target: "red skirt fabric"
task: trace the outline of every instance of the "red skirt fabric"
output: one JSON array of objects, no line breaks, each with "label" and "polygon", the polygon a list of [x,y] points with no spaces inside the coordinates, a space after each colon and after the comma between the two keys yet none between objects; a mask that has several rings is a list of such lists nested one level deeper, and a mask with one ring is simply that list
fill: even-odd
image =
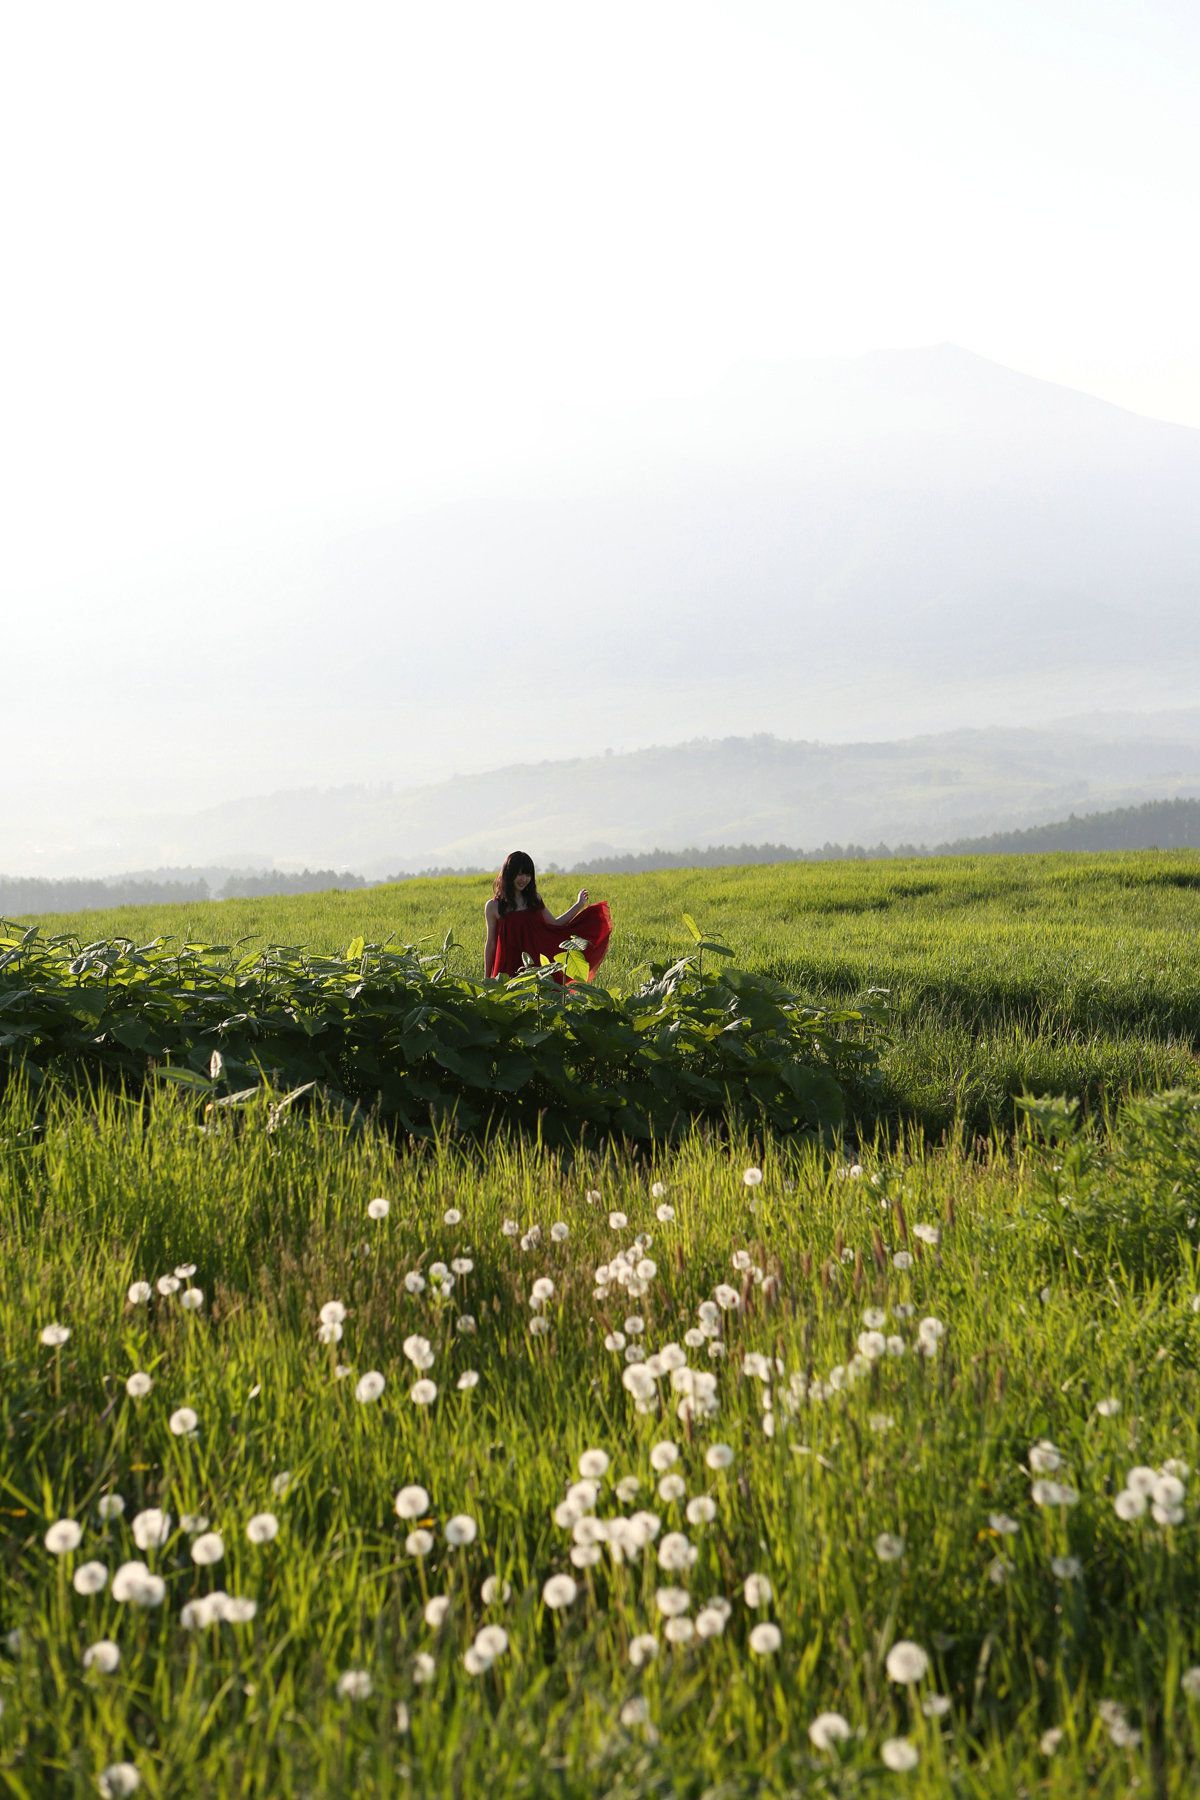
[{"label": "red skirt fabric", "polygon": [[612,928],[611,914],[607,903],[599,902],[586,906],[569,924],[554,926],[548,924],[542,912],[521,910],[501,915],[497,921],[497,935],[491,977],[521,973],[521,956],[525,951],[537,965],[542,954],[552,959],[560,952],[563,941],[569,937],[578,937],[587,941],[583,953],[589,966],[589,982],[606,955]]}]

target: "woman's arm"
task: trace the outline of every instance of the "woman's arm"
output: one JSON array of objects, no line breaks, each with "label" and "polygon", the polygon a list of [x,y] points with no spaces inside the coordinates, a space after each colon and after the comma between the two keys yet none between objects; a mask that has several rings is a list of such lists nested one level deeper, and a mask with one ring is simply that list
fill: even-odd
[{"label": "woman's arm", "polygon": [[484,956],[484,979],[490,978],[495,955],[498,932],[496,901],[492,899],[485,904],[486,938]]},{"label": "woman's arm", "polygon": [[580,890],[576,903],[562,915],[557,917],[553,915],[547,906],[544,910],[548,924],[559,927],[570,924],[576,917],[588,904],[588,890]]}]

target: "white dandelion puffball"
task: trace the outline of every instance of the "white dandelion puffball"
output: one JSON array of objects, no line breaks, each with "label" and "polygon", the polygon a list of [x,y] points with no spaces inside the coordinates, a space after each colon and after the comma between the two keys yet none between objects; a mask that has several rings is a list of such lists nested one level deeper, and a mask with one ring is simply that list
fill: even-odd
[{"label": "white dandelion puffball", "polygon": [[346,1308],[342,1302],[334,1300],[324,1303],[320,1309],[319,1316],[320,1323],[324,1325],[343,1324],[346,1317]]},{"label": "white dandelion puffball", "polygon": [[186,1513],[181,1516],[179,1521],[180,1529],[190,1535],[199,1535],[208,1529],[209,1521],[207,1515]]},{"label": "white dandelion puffball", "polygon": [[1028,1454],[1029,1469],[1036,1475],[1048,1475],[1056,1473],[1063,1465],[1064,1460],[1061,1452],[1050,1440],[1042,1439],[1032,1446]]},{"label": "white dandelion puffball", "polygon": [[621,1211],[611,1211],[608,1217],[608,1222],[611,1229],[617,1231],[625,1229],[628,1223],[627,1215]]},{"label": "white dandelion puffball", "polygon": [[409,1391],[409,1396],[413,1403],[420,1406],[432,1405],[438,1394],[437,1384],[429,1378],[422,1377],[413,1384]]},{"label": "white dandelion puffball", "polygon": [[678,1617],[689,1610],[692,1598],[686,1589],[673,1586],[667,1586],[656,1589],[656,1607],[667,1618]]},{"label": "white dandelion puffball", "polygon": [[109,1764],[97,1778],[98,1789],[103,1800],[122,1800],[136,1792],[141,1784],[141,1776],[135,1765],[128,1762]]},{"label": "white dandelion puffball", "polygon": [[126,1504],[122,1496],[117,1493],[111,1493],[103,1496],[99,1499],[97,1506],[98,1515],[102,1521],[107,1522],[122,1516],[126,1509]]},{"label": "white dandelion puffball", "polygon": [[449,1596],[437,1595],[430,1598],[425,1605],[423,1614],[425,1621],[431,1629],[438,1630],[443,1623],[451,1606]]},{"label": "white dandelion puffball", "polygon": [[150,1282],[143,1280],[139,1280],[132,1283],[127,1290],[127,1300],[130,1305],[143,1305],[149,1302],[153,1292]]},{"label": "white dandelion puffball", "polygon": [[61,1519],[51,1523],[44,1536],[45,1547],[53,1554],[60,1555],[72,1552],[77,1548],[82,1538],[82,1530],[78,1523],[71,1519]]},{"label": "white dandelion puffball", "polygon": [[163,1604],[166,1592],[165,1583],[162,1578],[152,1573],[143,1562],[133,1561],[121,1565],[113,1576],[111,1590],[114,1601],[150,1608]]},{"label": "white dandelion puffball", "polygon": [[892,1260],[893,1267],[901,1271],[905,1271],[911,1269],[913,1265],[913,1256],[908,1250],[901,1250],[894,1253]]},{"label": "white dandelion puffball", "polygon": [[651,1198],[658,1200],[663,1198],[667,1190],[665,1184],[661,1181],[655,1181],[650,1188],[650,1194]]},{"label": "white dandelion puffball", "polygon": [[1121,1404],[1119,1398],[1112,1396],[1098,1402],[1096,1408],[1097,1415],[1105,1418],[1114,1417],[1120,1412]]},{"label": "white dandelion puffball", "polygon": [[196,1287],[189,1287],[180,1295],[180,1303],[184,1310],[191,1312],[196,1312],[202,1309],[204,1302],[204,1294],[202,1290]]},{"label": "white dandelion puffball", "polygon": [[540,1277],[533,1282],[530,1293],[530,1305],[536,1307],[542,1305],[553,1296],[555,1289],[553,1280],[547,1277]]},{"label": "white dandelion puffball", "polygon": [[364,1701],[370,1698],[373,1691],[372,1677],[367,1670],[346,1670],[339,1676],[336,1690],[339,1698],[355,1701]]},{"label": "white dandelion puffball", "polygon": [[887,1674],[892,1681],[902,1685],[912,1685],[921,1681],[929,1670],[929,1656],[921,1646],[910,1640],[899,1640],[889,1650],[886,1661]]},{"label": "white dandelion puffball", "polygon": [[136,1371],[127,1378],[126,1387],[127,1394],[134,1399],[139,1399],[148,1395],[153,1386],[153,1379],[149,1374],[141,1371]]},{"label": "white dandelion puffball", "polygon": [[159,1277],[155,1285],[159,1294],[165,1297],[177,1292],[182,1284],[180,1278],[174,1275],[169,1274]]},{"label": "white dandelion puffball", "polygon": [[552,1224],[550,1234],[552,1242],[559,1243],[566,1241],[569,1236],[569,1228],[565,1221],[557,1221]]},{"label": "white dandelion puffball", "polygon": [[711,1523],[716,1516],[716,1503],[709,1495],[694,1496],[688,1501],[685,1513],[688,1522],[692,1524]]},{"label": "white dandelion puffball", "polygon": [[679,1644],[690,1642],[695,1635],[695,1626],[690,1617],[680,1615],[668,1620],[664,1628],[664,1635],[670,1643]]},{"label": "white dandelion puffball", "polygon": [[412,1664],[412,1679],[416,1685],[425,1685],[433,1681],[436,1675],[436,1663],[434,1657],[427,1652],[419,1652],[414,1656]]},{"label": "white dandelion puffball", "polygon": [[360,1403],[367,1404],[377,1401],[385,1388],[385,1379],[381,1372],[372,1370],[360,1377],[355,1389],[355,1397]]},{"label": "white dandelion puffball", "polygon": [[430,1499],[428,1491],[420,1484],[412,1484],[402,1488],[397,1492],[394,1505],[398,1517],[405,1519],[415,1519],[429,1511]]},{"label": "white dandelion puffball", "polygon": [[731,1310],[740,1307],[741,1302],[739,1292],[728,1284],[721,1283],[714,1289],[713,1297],[719,1307],[723,1310]]},{"label": "white dandelion puffball", "polygon": [[189,1407],[181,1407],[172,1413],[168,1422],[170,1431],[177,1436],[191,1436],[196,1433],[198,1426],[198,1415]]},{"label": "white dandelion puffball", "polygon": [[461,1222],[462,1216],[461,1210],[455,1207],[451,1207],[445,1210],[443,1217],[444,1221],[447,1225],[454,1226]]},{"label": "white dandelion puffball", "polygon": [[812,1721],[808,1729],[809,1738],[816,1748],[823,1751],[832,1750],[839,1742],[843,1742],[851,1736],[851,1729],[847,1720],[838,1712],[823,1712]]},{"label": "white dandelion puffball", "polygon": [[43,1345],[56,1348],[67,1342],[71,1335],[70,1329],[58,1323],[54,1322],[43,1327],[40,1333],[40,1340]]},{"label": "white dandelion puffball", "polygon": [[747,1605],[757,1609],[769,1604],[772,1597],[772,1588],[769,1578],[762,1574],[754,1573],[745,1578],[743,1589],[744,1598]]},{"label": "white dandelion puffball", "polygon": [[542,1597],[544,1604],[555,1611],[571,1605],[575,1599],[578,1591],[577,1584],[571,1576],[564,1574],[558,1574],[549,1578],[543,1586]]},{"label": "white dandelion puffball", "polygon": [[420,1370],[425,1370],[432,1366],[434,1359],[432,1348],[428,1339],[420,1335],[412,1334],[405,1339],[402,1347],[405,1357]]},{"label": "white dandelion puffball", "polygon": [[706,1449],[704,1461],[711,1470],[721,1470],[729,1468],[734,1460],[734,1452],[731,1446],[723,1443],[714,1443]]},{"label": "white dandelion puffball", "polygon": [[94,1669],[101,1674],[112,1674],[120,1664],[120,1650],[116,1643],[108,1639],[102,1639],[93,1643],[83,1652],[82,1665],[85,1670]]},{"label": "white dandelion puffball", "polygon": [[659,1647],[656,1638],[649,1634],[638,1634],[630,1640],[628,1651],[630,1661],[635,1668],[640,1668],[657,1656]]},{"label": "white dandelion puffball", "polygon": [[742,1179],[745,1186],[754,1187],[762,1183],[763,1173],[760,1167],[749,1167],[744,1171]]},{"label": "white dandelion puffball", "polygon": [[1187,1698],[1194,1700],[1200,1700],[1200,1666],[1193,1666],[1184,1671],[1180,1681],[1181,1688]]},{"label": "white dandelion puffball", "polygon": [[246,1524],[246,1536],[250,1542],[257,1545],[267,1543],[274,1540],[279,1530],[279,1523],[275,1514],[268,1512],[255,1514]]},{"label": "white dandelion puffball", "polygon": [[905,1546],[904,1538],[892,1533],[884,1532],[878,1535],[875,1541],[875,1554],[880,1562],[897,1562],[903,1557]]},{"label": "white dandelion puffball", "polygon": [[609,1466],[609,1456],[603,1449],[588,1449],[581,1454],[578,1461],[579,1475],[589,1479],[599,1479],[605,1474]]},{"label": "white dandelion puffball", "polygon": [[390,1210],[390,1201],[382,1196],[370,1200],[367,1207],[368,1216],[373,1220],[381,1220],[387,1217]]},{"label": "white dandelion puffball", "polygon": [[507,1581],[493,1575],[486,1578],[482,1584],[481,1593],[482,1602],[486,1606],[499,1602],[504,1603],[510,1599],[512,1591],[511,1584]]},{"label": "white dandelion puffball", "polygon": [[410,1532],[407,1536],[405,1542],[406,1553],[415,1557],[422,1557],[431,1553],[434,1547],[435,1541],[432,1532],[424,1528],[420,1528]]},{"label": "white dandelion puffball", "polygon": [[474,1647],[479,1655],[486,1657],[489,1663],[493,1661],[507,1650],[509,1641],[507,1631],[500,1625],[493,1624],[481,1627],[474,1638]]},{"label": "white dandelion puffball", "polygon": [[677,1445],[669,1441],[661,1441],[652,1446],[649,1455],[649,1459],[652,1467],[657,1473],[662,1473],[671,1468],[679,1459],[679,1450]]},{"label": "white dandelion puffball", "polygon": [[194,1538],[190,1548],[193,1561],[199,1566],[211,1566],[224,1558],[225,1548],[223,1540],[219,1533],[209,1532]]},{"label": "white dandelion puffball", "polygon": [[214,1595],[210,1597],[218,1604],[220,1618],[231,1624],[246,1624],[253,1620],[257,1612],[257,1602],[251,1598],[232,1595]]},{"label": "white dandelion puffball", "polygon": [[887,1768],[893,1772],[900,1773],[909,1772],[918,1766],[919,1754],[917,1747],[907,1738],[889,1738],[882,1743],[880,1751],[881,1758]]},{"label": "white dandelion puffball", "polygon": [[748,1641],[751,1651],[757,1655],[770,1655],[779,1650],[782,1642],[781,1632],[775,1624],[770,1622],[761,1622],[751,1630]]},{"label": "white dandelion puffball", "polygon": [[444,1529],[446,1540],[450,1545],[458,1547],[468,1545],[475,1541],[477,1534],[477,1525],[474,1519],[467,1515],[455,1515],[446,1521]]},{"label": "white dandelion puffball", "polygon": [[108,1582],[108,1572],[105,1565],[97,1561],[90,1561],[81,1565],[73,1574],[72,1584],[76,1592],[84,1596],[90,1596],[102,1591]]},{"label": "white dandelion puffball", "polygon": [[479,1373],[474,1370],[464,1370],[458,1378],[456,1385],[457,1390],[465,1392],[473,1389],[479,1384]]},{"label": "white dandelion puffball", "polygon": [[196,1271],[196,1263],[182,1263],[174,1268],[174,1275],[182,1279],[188,1279],[194,1275]]},{"label": "white dandelion puffball", "polygon": [[133,1519],[131,1528],[138,1548],[144,1551],[159,1547],[166,1543],[171,1533],[172,1522],[170,1514],[156,1508],[141,1510]]}]

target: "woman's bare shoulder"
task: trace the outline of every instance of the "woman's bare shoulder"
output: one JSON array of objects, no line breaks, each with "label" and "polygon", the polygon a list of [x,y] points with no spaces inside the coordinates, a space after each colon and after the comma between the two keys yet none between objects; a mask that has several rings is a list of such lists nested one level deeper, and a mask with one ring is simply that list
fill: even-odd
[{"label": "woman's bare shoulder", "polygon": [[491,920],[495,919],[498,915],[498,908],[496,899],[493,896],[486,901],[484,910],[486,919]]}]

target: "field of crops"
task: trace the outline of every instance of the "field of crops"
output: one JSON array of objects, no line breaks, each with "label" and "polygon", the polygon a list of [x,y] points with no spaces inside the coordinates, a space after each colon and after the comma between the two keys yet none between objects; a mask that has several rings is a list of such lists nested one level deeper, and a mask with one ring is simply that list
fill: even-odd
[{"label": "field of crops", "polygon": [[[639,1009],[637,966],[687,951],[683,912],[814,1006],[893,990],[883,1118],[832,1149],[800,1133],[704,1125],[660,1149],[600,1133],[572,1152],[518,1133],[411,1140],[387,1121],[265,1094],[222,1106],[227,1070],[130,1089],[10,1078],[0,1097],[0,1785],[13,1795],[509,1796],[963,1796],[1190,1795],[1200,1790],[1200,1015],[1196,945],[1200,858],[1177,855],[715,871],[588,884],[612,903],[619,937],[604,976]],[[188,908],[188,936],[226,944],[243,933],[339,953],[316,986],[347,991],[349,940],[459,933],[463,973],[479,973],[480,888],[445,881],[356,894]],[[68,981],[27,951],[3,1014],[59,1032],[76,995],[109,979],[85,961]],[[171,1032],[225,1004],[218,975],[144,968],[146,1031]],[[302,1048],[308,959],[275,955],[252,979],[279,984]],[[166,910],[69,922],[84,941],[176,930]],[[1106,1100],[1105,1117],[1053,1099],[1012,1107],[1028,1076],[1032,1086]],[[927,1140],[959,1112],[998,1126],[988,1139]],[[119,1051],[141,1056],[135,1005],[121,1004]]]}]

